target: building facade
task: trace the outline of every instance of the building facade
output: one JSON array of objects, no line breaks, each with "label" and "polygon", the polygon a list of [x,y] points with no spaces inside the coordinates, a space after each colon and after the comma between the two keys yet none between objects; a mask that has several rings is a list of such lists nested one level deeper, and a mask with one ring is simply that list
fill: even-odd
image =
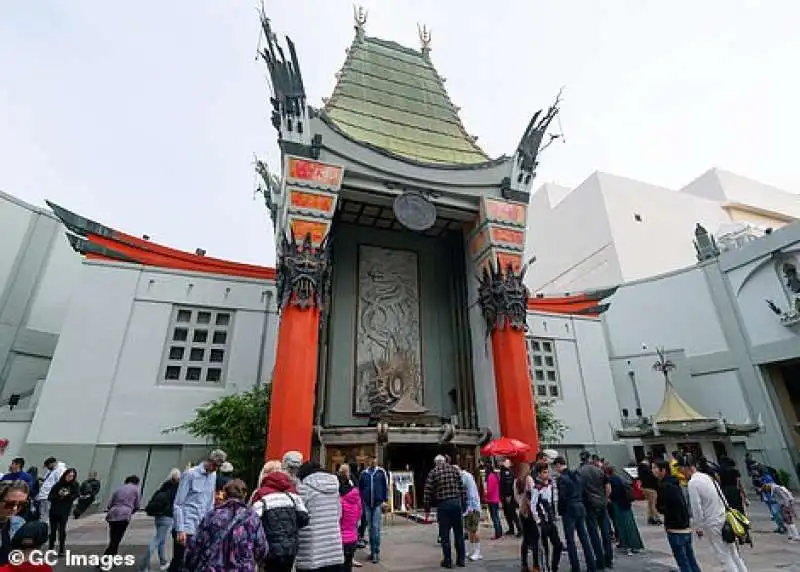
[{"label": "building facade", "polygon": [[80,263],[70,248],[58,219],[48,210],[35,207],[0,191],[0,226],[3,238],[0,242],[0,444],[5,444],[3,454],[10,459],[23,449],[41,387],[46,377],[58,340],[69,304],[79,277]]},{"label": "building facade", "polygon": [[646,278],[692,265],[695,251],[684,239],[699,223],[716,235],[722,248],[762,235],[767,228],[776,229],[800,218],[800,200],[798,196],[720,169],[711,169],[681,189],[675,190],[601,172],[594,173],[574,189],[547,183],[537,190],[531,198],[526,253],[537,257],[537,263],[527,274],[527,284],[534,291],[548,293],[600,288]]}]

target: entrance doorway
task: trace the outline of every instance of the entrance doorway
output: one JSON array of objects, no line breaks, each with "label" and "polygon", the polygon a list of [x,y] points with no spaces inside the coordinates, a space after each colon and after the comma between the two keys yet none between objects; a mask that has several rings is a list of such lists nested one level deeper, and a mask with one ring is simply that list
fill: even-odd
[{"label": "entrance doorway", "polygon": [[[411,493],[411,498],[413,502],[413,508],[422,508],[424,484],[428,474],[433,467],[434,457],[439,454],[443,454],[438,445],[434,444],[391,444],[386,447],[385,458],[385,467],[390,474],[395,471],[408,471],[413,473],[413,487]],[[400,498],[393,498],[394,506],[398,507],[402,505]],[[395,491],[393,496],[397,497],[400,495],[399,491]]]}]

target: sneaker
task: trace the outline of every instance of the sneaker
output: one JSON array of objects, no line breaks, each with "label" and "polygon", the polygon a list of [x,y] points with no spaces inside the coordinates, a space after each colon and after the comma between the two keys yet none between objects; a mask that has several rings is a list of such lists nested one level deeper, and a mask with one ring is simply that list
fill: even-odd
[{"label": "sneaker", "polygon": [[356,568],[359,568],[363,566],[363,564],[358,561],[354,560],[352,562],[352,566]]},{"label": "sneaker", "polygon": [[159,569],[161,572],[165,572],[169,569],[170,565],[169,561],[168,563],[160,565]]},{"label": "sneaker", "polygon": [[482,555],[479,551],[475,551],[469,556],[469,560],[474,561],[482,560]]},{"label": "sneaker", "polygon": [[453,567],[453,563],[445,560],[442,560],[440,563],[440,567],[450,569],[454,568]]}]

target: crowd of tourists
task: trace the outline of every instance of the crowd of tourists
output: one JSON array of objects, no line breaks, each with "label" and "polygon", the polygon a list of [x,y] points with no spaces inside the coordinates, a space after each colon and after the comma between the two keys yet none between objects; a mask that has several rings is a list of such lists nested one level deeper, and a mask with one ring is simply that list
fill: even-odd
[{"label": "crowd of tourists", "polygon": [[[355,558],[358,549],[368,547],[371,562],[378,563],[381,557],[381,525],[391,490],[387,473],[373,457],[361,469],[345,463],[333,474],[294,450],[265,463],[252,492],[243,481],[232,477],[233,468],[222,451],[215,450],[201,463],[184,471],[173,469],[143,508],[153,519],[154,535],[137,569],[147,570],[156,556],[161,570],[184,571],[350,572],[361,565]],[[426,522],[435,508],[443,568],[464,567],[468,560],[482,560],[480,529],[483,501],[488,505],[494,538],[519,537],[522,572],[559,571],[564,550],[572,572],[613,569],[615,554],[633,554],[645,548],[633,513],[634,485],[626,471],[617,471],[600,457],[583,451],[578,467],[570,468],[566,458],[539,452],[534,463],[484,463],[485,486],[479,487],[472,473],[459,467],[456,459],[439,454],[425,482],[423,501]],[[662,526],[680,572],[697,572],[701,569],[694,552],[693,537],[707,538],[719,563],[727,572],[747,571],[739,546],[749,542],[748,501],[736,464],[723,457],[717,465],[675,451],[669,460],[650,455],[638,465],[638,478],[647,503],[647,524]],[[41,478],[35,469],[24,470],[25,459],[16,458],[0,481],[0,572],[6,571],[11,550],[66,549],[68,518],[78,518],[93,504],[101,486],[93,473],[79,485],[77,471],[52,457],[45,460]],[[117,555],[132,517],[141,507],[140,478],[132,474],[112,493],[105,509],[109,540],[104,555]],[[793,495],[762,468],[747,464],[762,501],[770,506],[778,531],[798,540]],[[171,559],[165,549],[171,534]]]}]

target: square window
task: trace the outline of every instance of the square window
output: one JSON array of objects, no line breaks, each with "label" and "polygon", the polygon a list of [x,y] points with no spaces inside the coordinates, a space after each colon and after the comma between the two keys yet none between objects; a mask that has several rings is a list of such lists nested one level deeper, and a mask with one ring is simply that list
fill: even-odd
[{"label": "square window", "polygon": [[183,342],[188,339],[188,328],[178,327],[174,329],[173,338],[174,341]]},{"label": "square window", "polygon": [[544,374],[542,370],[537,369],[537,370],[534,371],[535,375],[535,379],[538,381],[540,381],[544,380]]},{"label": "square window", "polygon": [[199,381],[201,378],[201,367],[187,367],[186,377],[187,381]]},{"label": "square window", "polygon": [[222,372],[221,368],[207,368],[206,379],[207,382],[218,382],[221,380],[221,376]]},{"label": "square window", "polygon": [[549,386],[549,392],[551,397],[558,397],[559,393],[558,386],[554,385],[550,385],[552,386]]},{"label": "square window", "polygon": [[552,346],[551,342],[544,342],[542,343],[543,351],[546,353],[552,353]]},{"label": "square window", "polygon": [[547,376],[547,380],[551,382],[556,382],[557,380],[555,371],[549,370],[546,372]]},{"label": "square window", "polygon": [[551,368],[554,367],[554,358],[551,356],[546,356],[545,358],[545,362],[546,366],[551,367]]},{"label": "square window", "polygon": [[167,366],[165,374],[165,380],[180,380],[181,367],[179,366]]},{"label": "square window", "polygon": [[205,343],[208,338],[208,330],[194,330],[193,337],[193,343]]},{"label": "square window", "polygon": [[220,349],[211,349],[209,359],[210,362],[219,363],[223,362],[224,356],[224,350]]},{"label": "square window", "polygon": [[169,360],[182,360],[184,355],[184,348],[179,346],[174,346],[170,348],[169,355]]},{"label": "square window", "polygon": [[539,355],[534,355],[533,358],[533,362],[535,366],[540,367],[542,366],[542,357]]},{"label": "square window", "polygon": [[533,351],[536,352],[540,351],[540,346],[539,342],[534,340],[532,343]]},{"label": "square window", "polygon": [[227,337],[227,332],[218,330],[213,333],[213,339],[212,343],[215,344],[222,345],[226,343]]},{"label": "square window", "polygon": [[189,356],[190,361],[203,361],[205,352],[204,348],[192,348],[190,352],[190,358]]},{"label": "square window", "polygon": [[216,325],[219,326],[228,326],[230,321],[230,314],[226,313],[219,313],[216,317]]},{"label": "square window", "polygon": [[546,386],[542,385],[537,385],[537,395],[540,396],[546,396],[547,394],[547,390]]},{"label": "square window", "polygon": [[211,320],[211,313],[206,311],[200,311],[197,315],[197,323],[200,324],[209,324]]},{"label": "square window", "polygon": [[191,321],[191,310],[178,310],[176,321],[180,323],[187,323]]}]

